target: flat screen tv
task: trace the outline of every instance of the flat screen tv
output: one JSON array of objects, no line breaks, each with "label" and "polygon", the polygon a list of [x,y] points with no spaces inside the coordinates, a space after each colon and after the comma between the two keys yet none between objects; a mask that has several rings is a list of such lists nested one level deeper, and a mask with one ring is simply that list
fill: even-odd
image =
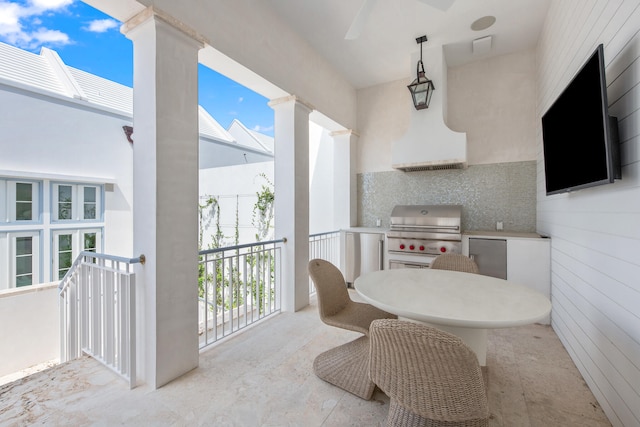
[{"label": "flat screen tv", "polygon": [[547,195],[573,191],[589,187],[611,183],[621,178],[621,168],[618,137],[617,118],[609,116],[604,63],[603,46],[599,45],[596,50],[577,73],[569,84],[542,117],[543,145],[546,188]]}]

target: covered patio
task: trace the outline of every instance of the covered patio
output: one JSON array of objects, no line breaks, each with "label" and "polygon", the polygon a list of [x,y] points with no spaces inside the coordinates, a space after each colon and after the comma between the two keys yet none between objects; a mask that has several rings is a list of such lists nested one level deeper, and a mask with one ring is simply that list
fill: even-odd
[{"label": "covered patio", "polygon": [[[325,325],[319,320],[315,298],[310,305],[296,313],[284,312],[201,352],[198,368],[156,390],[144,385],[130,391],[126,383],[95,360],[86,356],[0,387],[0,425],[196,425],[241,426],[383,426],[389,406],[389,398],[377,389],[371,401],[366,401],[321,380],[313,374],[312,364],[316,354],[354,338],[358,334]],[[516,426],[607,426],[611,425],[551,327],[539,325],[489,331],[486,378],[490,411],[490,426]]]}]

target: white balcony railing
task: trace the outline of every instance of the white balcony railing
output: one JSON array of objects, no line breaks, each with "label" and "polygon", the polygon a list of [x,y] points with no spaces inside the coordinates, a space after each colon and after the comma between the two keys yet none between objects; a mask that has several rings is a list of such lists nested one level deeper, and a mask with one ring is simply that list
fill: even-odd
[{"label": "white balcony railing", "polygon": [[[272,314],[281,311],[281,281],[280,277],[281,265],[280,257],[282,240],[278,240],[200,251],[199,290],[199,322],[200,348],[205,347]],[[309,259],[322,258],[338,265],[340,253],[339,231],[309,235]],[[310,283],[309,293],[315,292],[315,287]]]},{"label": "white balcony railing", "polygon": [[241,329],[280,311],[281,307],[281,262],[280,258],[282,239],[201,251],[199,269],[199,319],[200,349]]},{"label": "white balcony railing", "polygon": [[[323,259],[332,263],[338,267],[340,267],[340,231],[332,231],[323,233],[313,234],[309,236],[309,259]],[[309,281],[309,293],[311,294],[315,293],[315,288],[311,279]]]},{"label": "white balcony railing", "polygon": [[[135,277],[132,264],[144,261],[144,257],[130,259],[83,251],[60,283],[61,362],[78,358],[84,352],[96,358],[129,381],[131,387],[135,386],[136,331],[135,318]],[[281,251],[282,239],[202,251],[199,254],[199,347],[203,348],[281,310]],[[339,231],[310,235],[309,248],[310,259],[322,258],[338,265],[340,252]],[[310,283],[310,294],[316,291]]]},{"label": "white balcony railing", "polygon": [[144,263],[144,256],[131,259],[90,252],[82,252],[60,283],[60,317],[61,325],[60,344],[61,348],[60,359],[62,363],[80,357],[83,352],[97,359],[128,381],[131,388],[135,387],[136,370],[135,276],[131,265],[139,262]]}]

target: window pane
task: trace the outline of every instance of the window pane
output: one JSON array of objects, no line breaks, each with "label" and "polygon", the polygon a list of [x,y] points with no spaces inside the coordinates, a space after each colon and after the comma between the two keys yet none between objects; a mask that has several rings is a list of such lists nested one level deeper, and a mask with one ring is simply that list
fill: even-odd
[{"label": "window pane", "polygon": [[72,204],[70,203],[60,203],[58,209],[58,219],[72,219]]},{"label": "window pane", "polygon": [[97,187],[84,187],[84,219],[96,219],[96,207]]},{"label": "window pane", "polygon": [[28,202],[32,202],[32,184],[28,183],[16,183],[16,201]]},{"label": "window pane", "polygon": [[58,201],[61,202],[71,202],[72,200],[72,186],[60,185],[58,187]]},{"label": "window pane", "polygon": [[84,201],[87,202],[91,202],[95,203],[96,201],[96,188],[94,187],[84,187]]},{"label": "window pane", "polygon": [[16,196],[15,200],[16,214],[15,221],[29,221],[33,219],[33,194],[32,192],[34,184],[28,183],[16,183]]},{"label": "window pane", "polygon": [[16,287],[25,286],[33,285],[33,280],[32,276],[33,272],[33,258],[32,254],[33,250],[33,237],[29,236],[30,237],[16,237],[15,242],[15,251],[16,255],[15,260],[15,269]]},{"label": "window pane", "polygon": [[30,275],[25,275],[16,277],[16,287],[28,286],[33,284],[32,277],[31,273]]},{"label": "window pane", "polygon": [[25,220],[32,220],[32,202],[16,202],[16,221]]},{"label": "window pane", "polygon": [[63,252],[59,253],[59,269],[67,269],[71,267],[72,261],[72,253],[70,252]]},{"label": "window pane", "polygon": [[58,238],[58,250],[59,252],[70,251],[72,248],[72,237],[71,233],[66,235],[59,235]]},{"label": "window pane", "polygon": [[63,269],[59,270],[58,274],[58,278],[59,280],[64,278],[65,275],[69,269],[67,268],[68,269]]},{"label": "window pane", "polygon": [[16,276],[23,275],[27,275],[32,273],[32,255],[24,255],[22,256],[16,257]]},{"label": "window pane", "polygon": [[96,219],[96,207],[95,203],[85,203],[84,206],[84,219]]},{"label": "window pane", "polygon": [[85,234],[84,235],[84,250],[87,251],[95,252],[96,250],[96,233],[87,233]]},{"label": "window pane", "polygon": [[68,219],[72,219],[72,187],[65,185],[58,185],[58,219],[64,220]]},{"label": "window pane", "polygon": [[27,255],[32,255],[32,237],[16,237],[16,256]]}]

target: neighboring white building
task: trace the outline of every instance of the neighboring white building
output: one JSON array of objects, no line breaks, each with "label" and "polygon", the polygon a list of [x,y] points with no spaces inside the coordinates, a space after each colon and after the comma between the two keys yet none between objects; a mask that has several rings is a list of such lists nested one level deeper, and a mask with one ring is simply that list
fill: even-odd
[{"label": "neighboring white building", "polygon": [[[132,127],[133,89],[65,65],[55,51],[44,48],[39,55],[0,42],[0,205],[0,290],[15,287],[59,280],[82,249],[133,257],[133,170],[132,147],[124,127]],[[236,225],[241,243],[254,242],[257,231],[253,224],[253,207],[262,186],[274,182],[274,138],[246,128],[235,119],[227,131],[200,106],[199,111],[200,144],[199,149],[199,195],[203,204],[209,196],[215,197],[220,206],[220,223],[226,245],[234,245]],[[314,195],[311,201],[310,233],[332,230],[332,165],[333,141],[321,127],[310,122],[311,187]],[[209,247],[216,223],[208,223],[203,231],[203,248]],[[135,142],[135,129],[131,139]]]},{"label": "neighboring white building", "polygon": [[[39,55],[0,43],[0,162],[0,290],[43,282],[56,281],[64,274],[81,250],[91,250],[124,256],[132,256],[132,218],[133,194],[132,147],[122,126],[132,126],[132,89],[65,65],[56,52],[43,48]],[[200,107],[200,157],[202,170],[239,164],[238,174],[253,175],[254,165],[273,164],[273,153],[257,146],[243,146],[204,110]],[[207,182],[205,194],[218,194],[222,187],[234,192],[234,180],[225,179],[224,183]],[[256,176],[265,168],[260,166]]]}]

